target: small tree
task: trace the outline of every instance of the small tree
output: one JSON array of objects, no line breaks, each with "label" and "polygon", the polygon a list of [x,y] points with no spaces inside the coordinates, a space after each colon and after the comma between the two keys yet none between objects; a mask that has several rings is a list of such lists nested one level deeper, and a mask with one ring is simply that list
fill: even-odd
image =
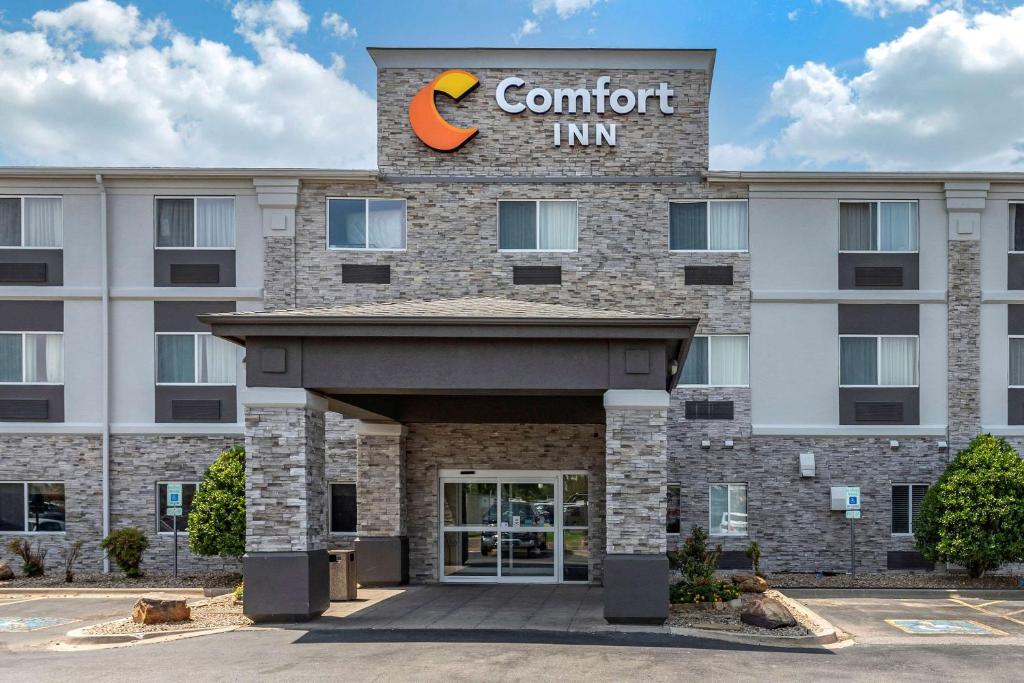
[{"label": "small tree", "polygon": [[939,479],[927,492],[914,528],[917,547],[927,560],[955,563],[966,568],[970,576],[975,578],[1006,563],[1024,560],[1024,461],[1004,439],[985,434],[977,437],[953,459]]},{"label": "small tree", "polygon": [[244,554],[246,525],[245,514],[245,450],[240,446],[235,446],[223,452],[207,470],[193,499],[188,521],[189,547],[194,553],[206,556],[239,557]]},{"label": "small tree", "polygon": [[760,567],[760,560],[762,552],[758,543],[756,542],[751,542],[745,552],[746,557],[751,560],[753,570],[756,576],[763,577]]},{"label": "small tree", "polygon": [[68,549],[65,556],[65,583],[71,583],[74,581],[74,565],[80,557],[83,541],[77,539]]},{"label": "small tree", "polygon": [[149,546],[149,540],[140,529],[131,527],[115,529],[101,542],[101,546],[115,562],[128,578],[138,578],[142,576],[141,567],[143,553]]}]

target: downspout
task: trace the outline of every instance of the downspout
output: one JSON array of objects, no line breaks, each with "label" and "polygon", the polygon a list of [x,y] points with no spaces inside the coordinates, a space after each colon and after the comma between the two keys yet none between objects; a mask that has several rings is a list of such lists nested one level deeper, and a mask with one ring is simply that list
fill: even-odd
[{"label": "downspout", "polygon": [[[110,534],[110,426],[109,403],[109,309],[110,305],[109,288],[108,257],[109,250],[108,237],[107,195],[102,174],[96,174],[96,181],[100,192],[101,266],[101,379],[102,447],[102,533],[104,539]],[[104,552],[103,573],[110,573],[110,557]]]}]

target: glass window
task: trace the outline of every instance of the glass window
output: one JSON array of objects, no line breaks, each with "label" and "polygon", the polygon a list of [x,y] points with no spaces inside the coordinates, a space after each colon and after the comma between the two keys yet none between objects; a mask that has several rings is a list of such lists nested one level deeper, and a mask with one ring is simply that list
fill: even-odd
[{"label": "glass window", "polygon": [[588,476],[584,474],[566,474],[562,476],[563,486],[563,525],[567,527],[587,527],[589,518],[589,503]]},{"label": "glass window", "polygon": [[449,526],[495,526],[497,522],[497,485],[493,482],[447,482],[444,488],[444,525]]},{"label": "glass window", "polygon": [[14,247],[21,246],[21,198],[2,197],[0,201],[0,246]]},{"label": "glass window", "polygon": [[62,244],[62,199],[58,197],[2,197],[0,201],[0,246],[35,248],[60,248]]},{"label": "glass window", "polygon": [[571,251],[576,249],[578,228],[577,205],[576,201],[547,200],[531,201],[500,201],[498,206],[499,216],[499,250],[510,250]]},{"label": "glass window", "polygon": [[840,222],[840,251],[852,251],[913,252],[918,250],[918,232],[917,203],[912,201],[881,201],[879,202],[841,202],[839,206]]},{"label": "glass window", "polygon": [[168,248],[234,248],[235,219],[234,214],[234,197],[197,197],[195,198],[156,198],[157,234],[157,247]]},{"label": "glass window", "polygon": [[675,534],[680,533],[680,506],[681,484],[668,484],[667,489],[668,499],[667,503],[666,526],[666,533]]},{"label": "glass window", "polygon": [[1024,386],[1024,337],[1009,337],[1009,385],[1013,387],[1019,387]]},{"label": "glass window", "polygon": [[[157,532],[162,533],[173,532],[175,528],[175,521],[173,517],[167,514],[167,491],[168,483],[157,483]],[[173,483],[180,483],[182,487],[182,513],[177,520],[177,529],[180,534],[187,530],[188,518],[193,500],[198,484],[193,482],[169,482]]]},{"label": "glass window", "polygon": [[406,242],[406,201],[402,199],[328,199],[328,247],[336,249],[362,249],[395,250],[404,249]]},{"label": "glass window", "polygon": [[748,337],[744,335],[713,335],[715,336],[694,337],[679,382],[684,385],[732,386],[746,386],[748,382]]},{"label": "glass window", "polygon": [[156,335],[157,363],[157,384],[234,384],[236,380],[237,349],[229,342],[206,333],[161,333]]},{"label": "glass window", "polygon": [[[1009,203],[1009,232],[1010,240],[1009,251],[1024,252],[1024,204]],[[0,220],[0,235],[3,231],[2,226],[2,220]],[[0,209],[0,216],[2,216],[2,209]]]},{"label": "glass window", "polygon": [[65,532],[66,509],[65,488],[64,483],[34,482],[0,483],[0,531],[9,531],[27,533],[61,533]]},{"label": "glass window", "polygon": [[356,483],[339,483],[330,485],[330,533],[355,533],[357,529],[357,508]]},{"label": "glass window", "polygon": [[712,201],[708,202],[670,202],[670,250],[682,250],[743,251],[748,250],[748,205],[746,201]]},{"label": "glass window", "polygon": [[892,534],[913,534],[928,486],[916,484],[892,485]]},{"label": "glass window", "polygon": [[918,338],[913,336],[897,337],[859,337],[845,336],[840,338],[840,385],[845,386],[918,386]]},{"label": "glass window", "polygon": [[63,384],[63,335],[54,333],[0,333],[0,382],[38,384]]},{"label": "glass window", "polygon": [[709,524],[710,534],[714,536],[728,535],[743,536],[747,535],[747,484],[731,484],[712,484],[710,488],[709,515]]}]

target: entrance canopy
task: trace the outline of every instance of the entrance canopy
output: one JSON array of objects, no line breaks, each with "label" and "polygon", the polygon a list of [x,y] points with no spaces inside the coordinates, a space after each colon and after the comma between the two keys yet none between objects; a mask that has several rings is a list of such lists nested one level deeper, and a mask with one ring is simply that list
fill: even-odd
[{"label": "entrance canopy", "polygon": [[698,320],[694,319],[486,297],[362,304],[290,310],[206,314],[199,317],[216,335],[246,346],[246,379],[249,387],[300,387],[327,397],[335,410],[353,418],[406,422],[605,423],[602,396],[608,389],[652,389],[670,392],[675,386]]}]

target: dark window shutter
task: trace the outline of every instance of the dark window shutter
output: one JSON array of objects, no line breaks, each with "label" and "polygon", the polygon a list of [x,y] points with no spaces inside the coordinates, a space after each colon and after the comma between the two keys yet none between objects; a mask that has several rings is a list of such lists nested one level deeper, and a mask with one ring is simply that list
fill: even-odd
[{"label": "dark window shutter", "polygon": [[685,285],[733,285],[733,266],[684,266]]},{"label": "dark window shutter", "polygon": [[560,266],[513,266],[513,285],[561,285],[562,281]]},{"label": "dark window shutter", "polygon": [[854,282],[856,287],[869,288],[903,288],[903,268],[899,266],[857,266],[855,270]]},{"label": "dark window shutter", "polygon": [[865,401],[857,401],[854,407],[854,418],[856,422],[873,423],[902,423],[903,419],[904,406],[902,402],[895,401],[889,402]]},{"label": "dark window shutter", "polygon": [[910,532],[910,519],[909,515],[910,511],[910,503],[909,498],[910,494],[908,485],[897,485],[892,487],[892,533],[901,534]]},{"label": "dark window shutter", "polygon": [[182,421],[220,421],[221,411],[220,401],[215,399],[179,399],[171,401],[171,419]]},{"label": "dark window shutter", "polygon": [[49,416],[49,402],[45,399],[0,399],[0,419],[17,421],[24,420],[47,420]]},{"label": "dark window shutter", "polygon": [[696,400],[685,402],[685,418],[689,420],[730,420],[734,419],[734,406],[732,401],[725,401]]},{"label": "dark window shutter", "polygon": [[391,280],[390,271],[390,265],[354,264],[342,264],[342,282],[346,284],[390,284]]},{"label": "dark window shutter", "polygon": [[216,263],[203,264],[181,263],[171,263],[169,267],[169,281],[175,285],[217,285],[220,281],[220,266]]},{"label": "dark window shutter", "polygon": [[47,279],[47,263],[0,263],[0,283],[9,284],[30,284],[45,283]]}]

